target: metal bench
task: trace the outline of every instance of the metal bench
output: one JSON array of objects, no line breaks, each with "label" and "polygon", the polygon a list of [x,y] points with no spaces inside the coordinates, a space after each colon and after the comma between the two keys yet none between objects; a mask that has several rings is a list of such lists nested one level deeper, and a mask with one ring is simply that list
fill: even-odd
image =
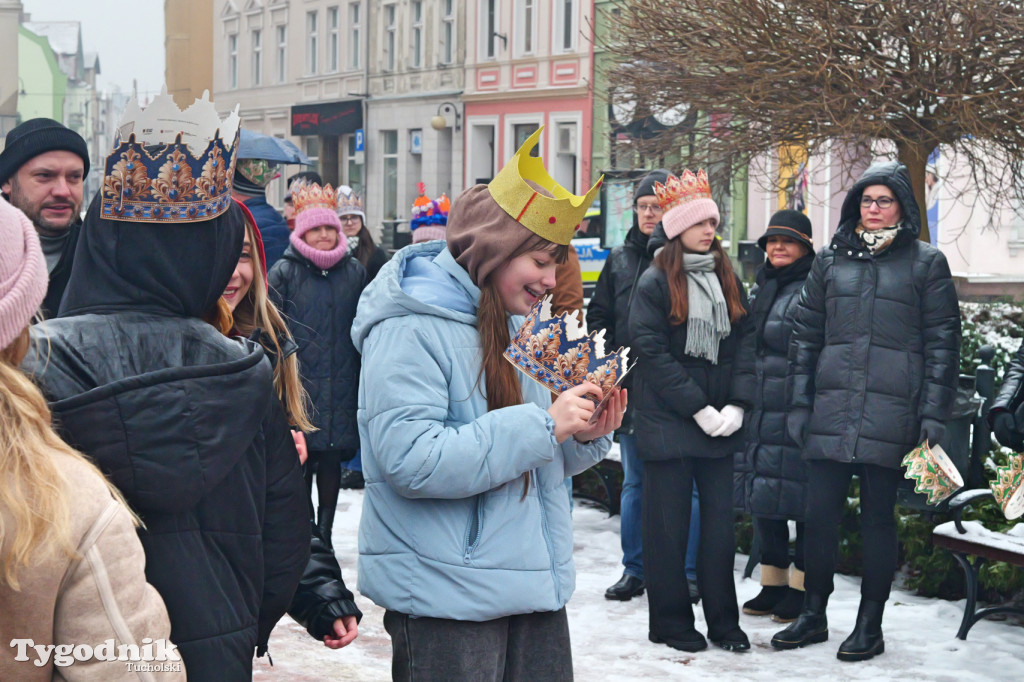
[{"label": "metal bench", "polygon": [[[994,499],[989,489],[975,489],[960,493],[949,500],[949,511],[954,519],[933,528],[932,545],[949,550],[965,574],[967,594],[964,614],[956,637],[965,641],[968,633],[975,623],[990,615],[1009,613],[1024,616],[1024,608],[1011,605],[1001,605],[978,608],[979,570],[985,560],[1005,562],[1020,567],[1024,567],[1024,524],[1018,524],[1008,533],[988,530],[979,522],[961,520],[964,508],[986,499]],[[973,563],[968,559],[972,556],[978,557]]]}]

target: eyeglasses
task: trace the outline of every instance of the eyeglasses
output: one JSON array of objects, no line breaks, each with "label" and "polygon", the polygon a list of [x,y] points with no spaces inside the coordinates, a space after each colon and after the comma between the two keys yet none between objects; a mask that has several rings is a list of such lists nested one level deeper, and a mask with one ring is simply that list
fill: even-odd
[{"label": "eyeglasses", "polygon": [[876,204],[880,210],[884,210],[890,208],[896,200],[891,197],[880,197],[876,199],[870,197],[862,196],[860,202],[861,207],[866,209],[871,207],[872,203]]},{"label": "eyeglasses", "polygon": [[360,221],[360,216],[356,215],[347,215],[339,217],[339,221],[342,223],[354,223]]},{"label": "eyeglasses", "polygon": [[652,204],[637,204],[636,207],[637,213],[642,213],[648,211],[653,213],[658,214],[662,213],[663,211],[660,204],[654,203]]}]

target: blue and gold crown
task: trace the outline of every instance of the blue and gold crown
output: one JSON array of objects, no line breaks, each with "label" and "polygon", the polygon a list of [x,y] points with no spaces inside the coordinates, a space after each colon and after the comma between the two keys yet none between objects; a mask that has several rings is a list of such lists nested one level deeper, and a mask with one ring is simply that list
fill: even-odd
[{"label": "blue and gold crown", "polygon": [[[580,323],[578,311],[553,316],[551,312],[551,296],[547,296],[534,305],[504,353],[505,358],[527,375],[557,395],[586,381],[590,381],[601,387],[606,397],[631,368],[628,361],[629,348],[620,348],[606,356],[604,348],[605,329],[588,335],[585,324]],[[599,397],[587,395],[597,402]]]},{"label": "blue and gold crown", "polygon": [[102,192],[101,215],[105,219],[138,222],[165,222],[176,223],[208,220],[225,212],[231,203],[231,193],[240,120],[237,107],[225,120],[221,120],[207,92],[184,111],[180,110],[165,89],[143,110],[134,99],[130,101],[118,128],[113,150],[106,160]]}]

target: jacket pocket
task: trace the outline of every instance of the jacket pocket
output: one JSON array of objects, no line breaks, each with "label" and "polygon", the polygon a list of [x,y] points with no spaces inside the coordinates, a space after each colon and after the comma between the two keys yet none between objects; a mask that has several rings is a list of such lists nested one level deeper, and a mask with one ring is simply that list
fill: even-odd
[{"label": "jacket pocket", "polygon": [[467,526],[464,542],[464,563],[470,563],[473,552],[478,545],[482,534],[483,508],[482,494],[475,497],[473,508]]}]

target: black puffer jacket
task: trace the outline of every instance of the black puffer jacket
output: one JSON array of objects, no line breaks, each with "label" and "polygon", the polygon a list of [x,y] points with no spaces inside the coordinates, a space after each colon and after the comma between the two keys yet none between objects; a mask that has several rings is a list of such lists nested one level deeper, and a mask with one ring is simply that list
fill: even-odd
[{"label": "black puffer jacket", "polygon": [[[734,372],[743,336],[748,330],[748,315],[733,325],[730,334],[719,345],[718,364],[685,354],[687,324],[671,325],[669,319],[671,305],[665,272],[652,266],[640,276],[630,315],[629,327],[636,359],[634,389],[629,398],[635,408],[634,423],[638,452],[642,460],[662,460],[686,457],[732,457],[744,444],[743,428],[728,437],[710,438],[697,424],[692,416],[709,404],[719,410],[729,403],[749,409],[754,387]],[[742,283],[737,280],[744,307],[747,303]],[[741,377],[751,377],[749,371]]]},{"label": "black puffer jacket", "polygon": [[[990,419],[996,414],[1001,411],[1015,412],[1024,402],[1024,342],[1022,342],[1015,355],[1005,372],[999,389],[992,402],[989,414]],[[1024,429],[1024,424],[1017,424],[1018,429]]]},{"label": "black puffer jacket", "polygon": [[[939,250],[917,239],[921,221],[905,167],[895,162],[871,166],[850,190],[841,209],[841,223],[829,247],[818,252],[795,314],[794,338],[790,350],[790,388],[794,406],[813,408],[803,453],[805,459],[820,459],[900,468],[902,457],[918,443],[922,418],[947,420],[955,397],[958,375],[961,328],[957,297],[945,257]],[[854,231],[860,219],[859,201],[865,187],[884,184],[896,194],[905,218],[893,243],[875,257],[864,246]]]},{"label": "black puffer jacket", "polygon": [[[631,346],[632,340],[629,330],[628,320],[634,289],[640,277],[650,264],[651,258],[647,251],[647,238],[635,224],[628,233],[623,244],[612,249],[600,274],[586,313],[587,326],[589,330],[606,329],[605,343],[608,350]],[[633,406],[631,401],[624,416],[620,432],[632,434],[632,422]],[[632,386],[632,373],[623,380],[623,387],[628,388]]]},{"label": "black puffer jacket", "polygon": [[736,456],[735,477],[737,506],[747,513],[766,518],[803,520],[806,494],[806,463],[802,460],[800,447],[788,437],[786,426],[789,411],[786,396],[786,382],[788,370],[788,352],[793,329],[793,312],[814,257],[810,253],[780,270],[766,262],[757,273],[758,288],[751,295],[751,332],[745,337],[741,353],[753,357],[753,364],[740,366],[739,372],[753,370],[756,392],[752,409],[747,417],[747,441],[745,449]]},{"label": "black puffer jacket", "polygon": [[357,449],[359,445],[356,416],[360,358],[353,345],[350,332],[360,295],[366,283],[366,271],[357,260],[347,254],[330,269],[320,270],[290,245],[282,258],[268,274],[272,297],[284,315],[297,344],[300,374],[312,405],[312,422],[319,430],[307,436],[307,447],[311,450]]}]

